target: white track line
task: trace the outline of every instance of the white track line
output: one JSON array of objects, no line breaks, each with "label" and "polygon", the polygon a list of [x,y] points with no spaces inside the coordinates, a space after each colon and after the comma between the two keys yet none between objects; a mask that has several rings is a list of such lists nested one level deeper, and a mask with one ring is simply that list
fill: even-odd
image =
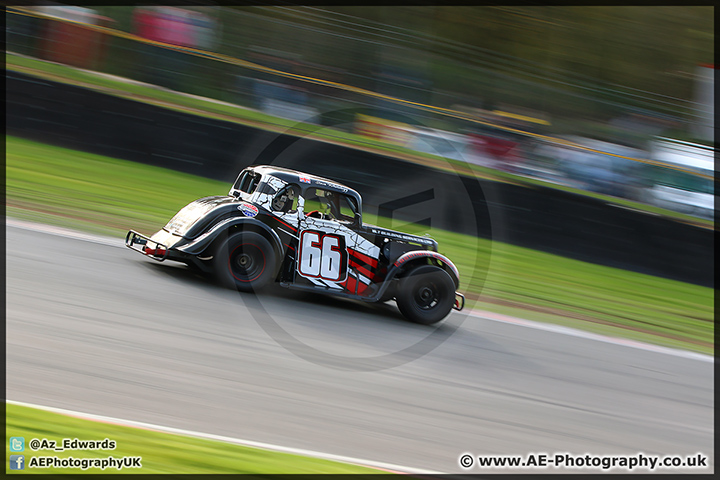
[{"label": "white track line", "polygon": [[62,227],[44,224],[21,220],[14,218],[6,217],[6,226],[14,227],[26,230],[34,231],[70,238],[116,247],[124,247],[124,238],[117,238],[108,236],[104,236],[86,233]]},{"label": "white track line", "polygon": [[350,457],[260,442],[175,428],[99,415],[91,414],[58,408],[10,400],[6,400],[8,404],[38,409],[92,421],[143,429],[191,437],[211,440],[285,453],[351,464],[383,470],[395,473],[434,475],[442,473],[433,471]]},{"label": "white track line", "polygon": [[701,353],[671,348],[618,337],[612,337],[559,325],[533,321],[482,310],[471,310],[469,315],[488,320],[530,328],[587,339],[649,351],[700,361],[714,363],[714,357]]},{"label": "white track line", "polygon": [[[538,322],[482,310],[472,310],[467,314],[478,318],[566,335],[618,345],[705,362],[714,362],[714,357],[710,355],[655,345],[638,341],[616,337],[612,337],[558,325]],[[6,217],[6,225],[14,227],[56,235],[111,246],[124,247],[124,239],[89,234],[66,228],[25,221]]]}]

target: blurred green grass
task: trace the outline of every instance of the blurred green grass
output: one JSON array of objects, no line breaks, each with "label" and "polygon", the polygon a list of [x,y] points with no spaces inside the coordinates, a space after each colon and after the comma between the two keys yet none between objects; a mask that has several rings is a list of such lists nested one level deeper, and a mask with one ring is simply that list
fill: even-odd
[{"label": "blurred green grass", "polygon": [[[386,473],[379,470],[321,459],[271,451],[228,443],[88,420],[13,404],[6,404],[6,458],[12,453],[9,449],[9,436],[25,437],[25,473],[79,473],[96,474],[100,473],[145,474],[352,474],[369,474]],[[30,470],[27,466],[33,456],[55,456],[59,458],[106,458],[110,456],[116,459],[126,456],[141,456],[142,468],[105,468],[91,468],[84,471],[78,468],[53,468]],[[116,446],[115,450],[55,451],[31,451],[27,445],[34,438],[54,440],[60,444],[63,438],[86,440],[115,440]],[[6,473],[19,473],[9,469],[9,461],[6,467]]]},{"label": "blurred green grass", "polygon": [[[435,229],[427,232],[439,242],[439,250],[454,261],[461,273],[461,291],[469,297],[468,307],[570,326],[591,331],[707,353],[714,351],[714,289],[579,261],[511,245]],[[52,146],[9,136],[6,143],[6,186],[8,214],[21,218],[119,236],[131,228],[150,235],[158,230],[183,206],[200,197],[227,193],[231,184],[198,177],[162,168]],[[365,214],[364,222],[394,228],[389,220]]]}]

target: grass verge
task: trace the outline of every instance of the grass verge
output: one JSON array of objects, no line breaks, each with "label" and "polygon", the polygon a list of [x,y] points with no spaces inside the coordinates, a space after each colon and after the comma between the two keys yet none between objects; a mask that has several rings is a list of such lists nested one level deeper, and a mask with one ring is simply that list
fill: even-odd
[{"label": "grass verge", "polygon": [[[461,290],[477,303],[476,308],[522,316],[529,319],[561,324],[591,331],[707,353],[713,353],[714,311],[714,289],[579,261],[498,242],[433,229],[427,232],[439,242],[441,251],[455,262],[461,273]],[[150,234],[160,229],[179,209],[196,198],[226,193],[231,185],[162,168],[60,148],[9,136],[6,145],[7,208],[9,214],[21,218],[123,237],[129,228]],[[393,227],[384,219],[366,215],[364,222]]]},{"label": "grass verge", "polygon": [[[29,407],[6,404],[6,457],[15,454],[25,455],[25,472],[46,473],[122,473],[151,474],[155,473],[176,474],[369,474],[384,473],[379,470],[321,459],[266,450],[218,441],[173,434],[83,419]],[[141,457],[141,468],[89,468],[85,470],[78,468],[29,468],[33,458],[43,456],[80,459],[86,458],[103,459],[111,456],[116,459],[124,457]],[[33,451],[28,446],[32,439],[43,439],[54,440],[60,445],[65,438],[83,440],[112,440],[116,442],[116,448],[112,450],[70,450],[59,452],[53,450]],[[21,452],[10,452],[10,436],[25,438],[25,450]],[[19,473],[19,470],[10,470],[9,460],[6,466],[6,473]]]}]

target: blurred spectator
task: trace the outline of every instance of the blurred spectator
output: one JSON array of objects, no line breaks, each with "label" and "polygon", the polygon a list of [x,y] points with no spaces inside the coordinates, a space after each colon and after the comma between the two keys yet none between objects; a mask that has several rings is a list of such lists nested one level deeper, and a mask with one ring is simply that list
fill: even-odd
[{"label": "blurred spectator", "polygon": [[[609,195],[634,199],[638,199],[638,188],[642,181],[643,170],[641,164],[630,159],[635,158],[647,158],[646,152],[621,145],[572,135],[558,137],[573,143],[586,147],[592,150],[556,145],[549,145],[543,148],[545,155],[549,155],[556,159],[559,172],[563,175],[569,185],[586,190]],[[601,153],[606,152],[612,155]]]},{"label": "blurred spectator", "polygon": [[157,18],[155,23],[157,36],[159,41],[173,45],[182,46],[191,46],[192,42],[192,28],[190,24],[189,12],[183,9],[175,7],[159,7],[157,13]]},{"label": "blurred spectator", "polygon": [[[309,106],[310,100],[305,82],[297,80],[281,78],[274,75],[261,73],[256,75],[252,81],[253,103],[255,107],[267,114],[293,120],[314,123],[320,123],[320,112],[315,108]],[[299,56],[260,47],[252,47],[250,57],[253,62],[277,70],[297,74],[299,68],[302,64]],[[246,77],[240,77],[238,81],[243,82]]]},{"label": "blurred spectator", "polygon": [[[155,11],[155,7],[136,7],[133,12],[132,25],[134,34],[147,40],[160,41],[156,36],[157,29],[156,22],[158,17]],[[138,43],[137,48],[139,58],[136,63],[137,67],[137,77],[141,80],[150,83],[155,83],[154,60],[156,47],[152,45],[143,43]]]},{"label": "blurred spectator", "polygon": [[155,24],[156,16],[153,10],[154,7],[136,7],[133,12],[133,16],[132,20],[134,33],[140,37],[151,40],[157,40],[154,35],[156,28]]},{"label": "blurred spectator", "polygon": [[214,18],[204,14],[205,13],[190,11],[190,18],[193,29],[194,38],[192,40],[191,46],[205,50],[211,50],[214,46],[217,38],[219,34],[218,29],[218,25]]},{"label": "blurred spectator", "polygon": [[104,55],[107,38],[105,34],[88,27],[92,25],[108,26],[114,23],[113,19],[98,15],[95,10],[84,7],[48,5],[35,7],[37,11],[53,19],[47,22],[44,34],[42,50],[42,56],[49,60],[86,69],[98,69]]},{"label": "blurred spectator", "polygon": [[301,121],[311,123],[319,123],[319,113],[317,109],[308,106],[308,96],[306,90],[302,88],[284,84],[262,80],[256,80],[254,83],[254,94],[259,106],[260,110],[267,114],[297,121]]},{"label": "blurred spectator", "polygon": [[[196,48],[200,47],[209,48],[212,44],[214,38],[216,23],[204,14],[176,7],[163,7],[139,7],[135,9],[133,21],[135,33],[142,38],[176,46]],[[145,49],[144,59],[141,65],[141,74],[145,81],[158,84],[172,89],[179,90],[185,85],[190,60],[186,53],[167,47],[155,45],[148,45]]]}]

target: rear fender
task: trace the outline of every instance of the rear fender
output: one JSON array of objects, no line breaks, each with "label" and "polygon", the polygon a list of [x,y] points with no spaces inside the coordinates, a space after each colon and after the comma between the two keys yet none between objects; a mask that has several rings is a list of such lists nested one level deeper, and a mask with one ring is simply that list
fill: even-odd
[{"label": "rear fender", "polygon": [[264,235],[268,239],[275,250],[276,255],[279,259],[283,257],[282,243],[277,233],[265,224],[252,218],[242,217],[236,217],[223,220],[214,225],[207,231],[189,243],[176,249],[190,255],[197,255],[203,253],[221,234],[234,227],[256,231]]},{"label": "rear fender", "polygon": [[394,262],[391,270],[388,275],[388,277],[395,277],[403,271],[407,269],[410,265],[422,260],[432,259],[439,263],[441,267],[449,273],[455,283],[457,289],[459,286],[459,272],[455,265],[445,256],[437,252],[426,250],[408,252],[402,255]]}]

